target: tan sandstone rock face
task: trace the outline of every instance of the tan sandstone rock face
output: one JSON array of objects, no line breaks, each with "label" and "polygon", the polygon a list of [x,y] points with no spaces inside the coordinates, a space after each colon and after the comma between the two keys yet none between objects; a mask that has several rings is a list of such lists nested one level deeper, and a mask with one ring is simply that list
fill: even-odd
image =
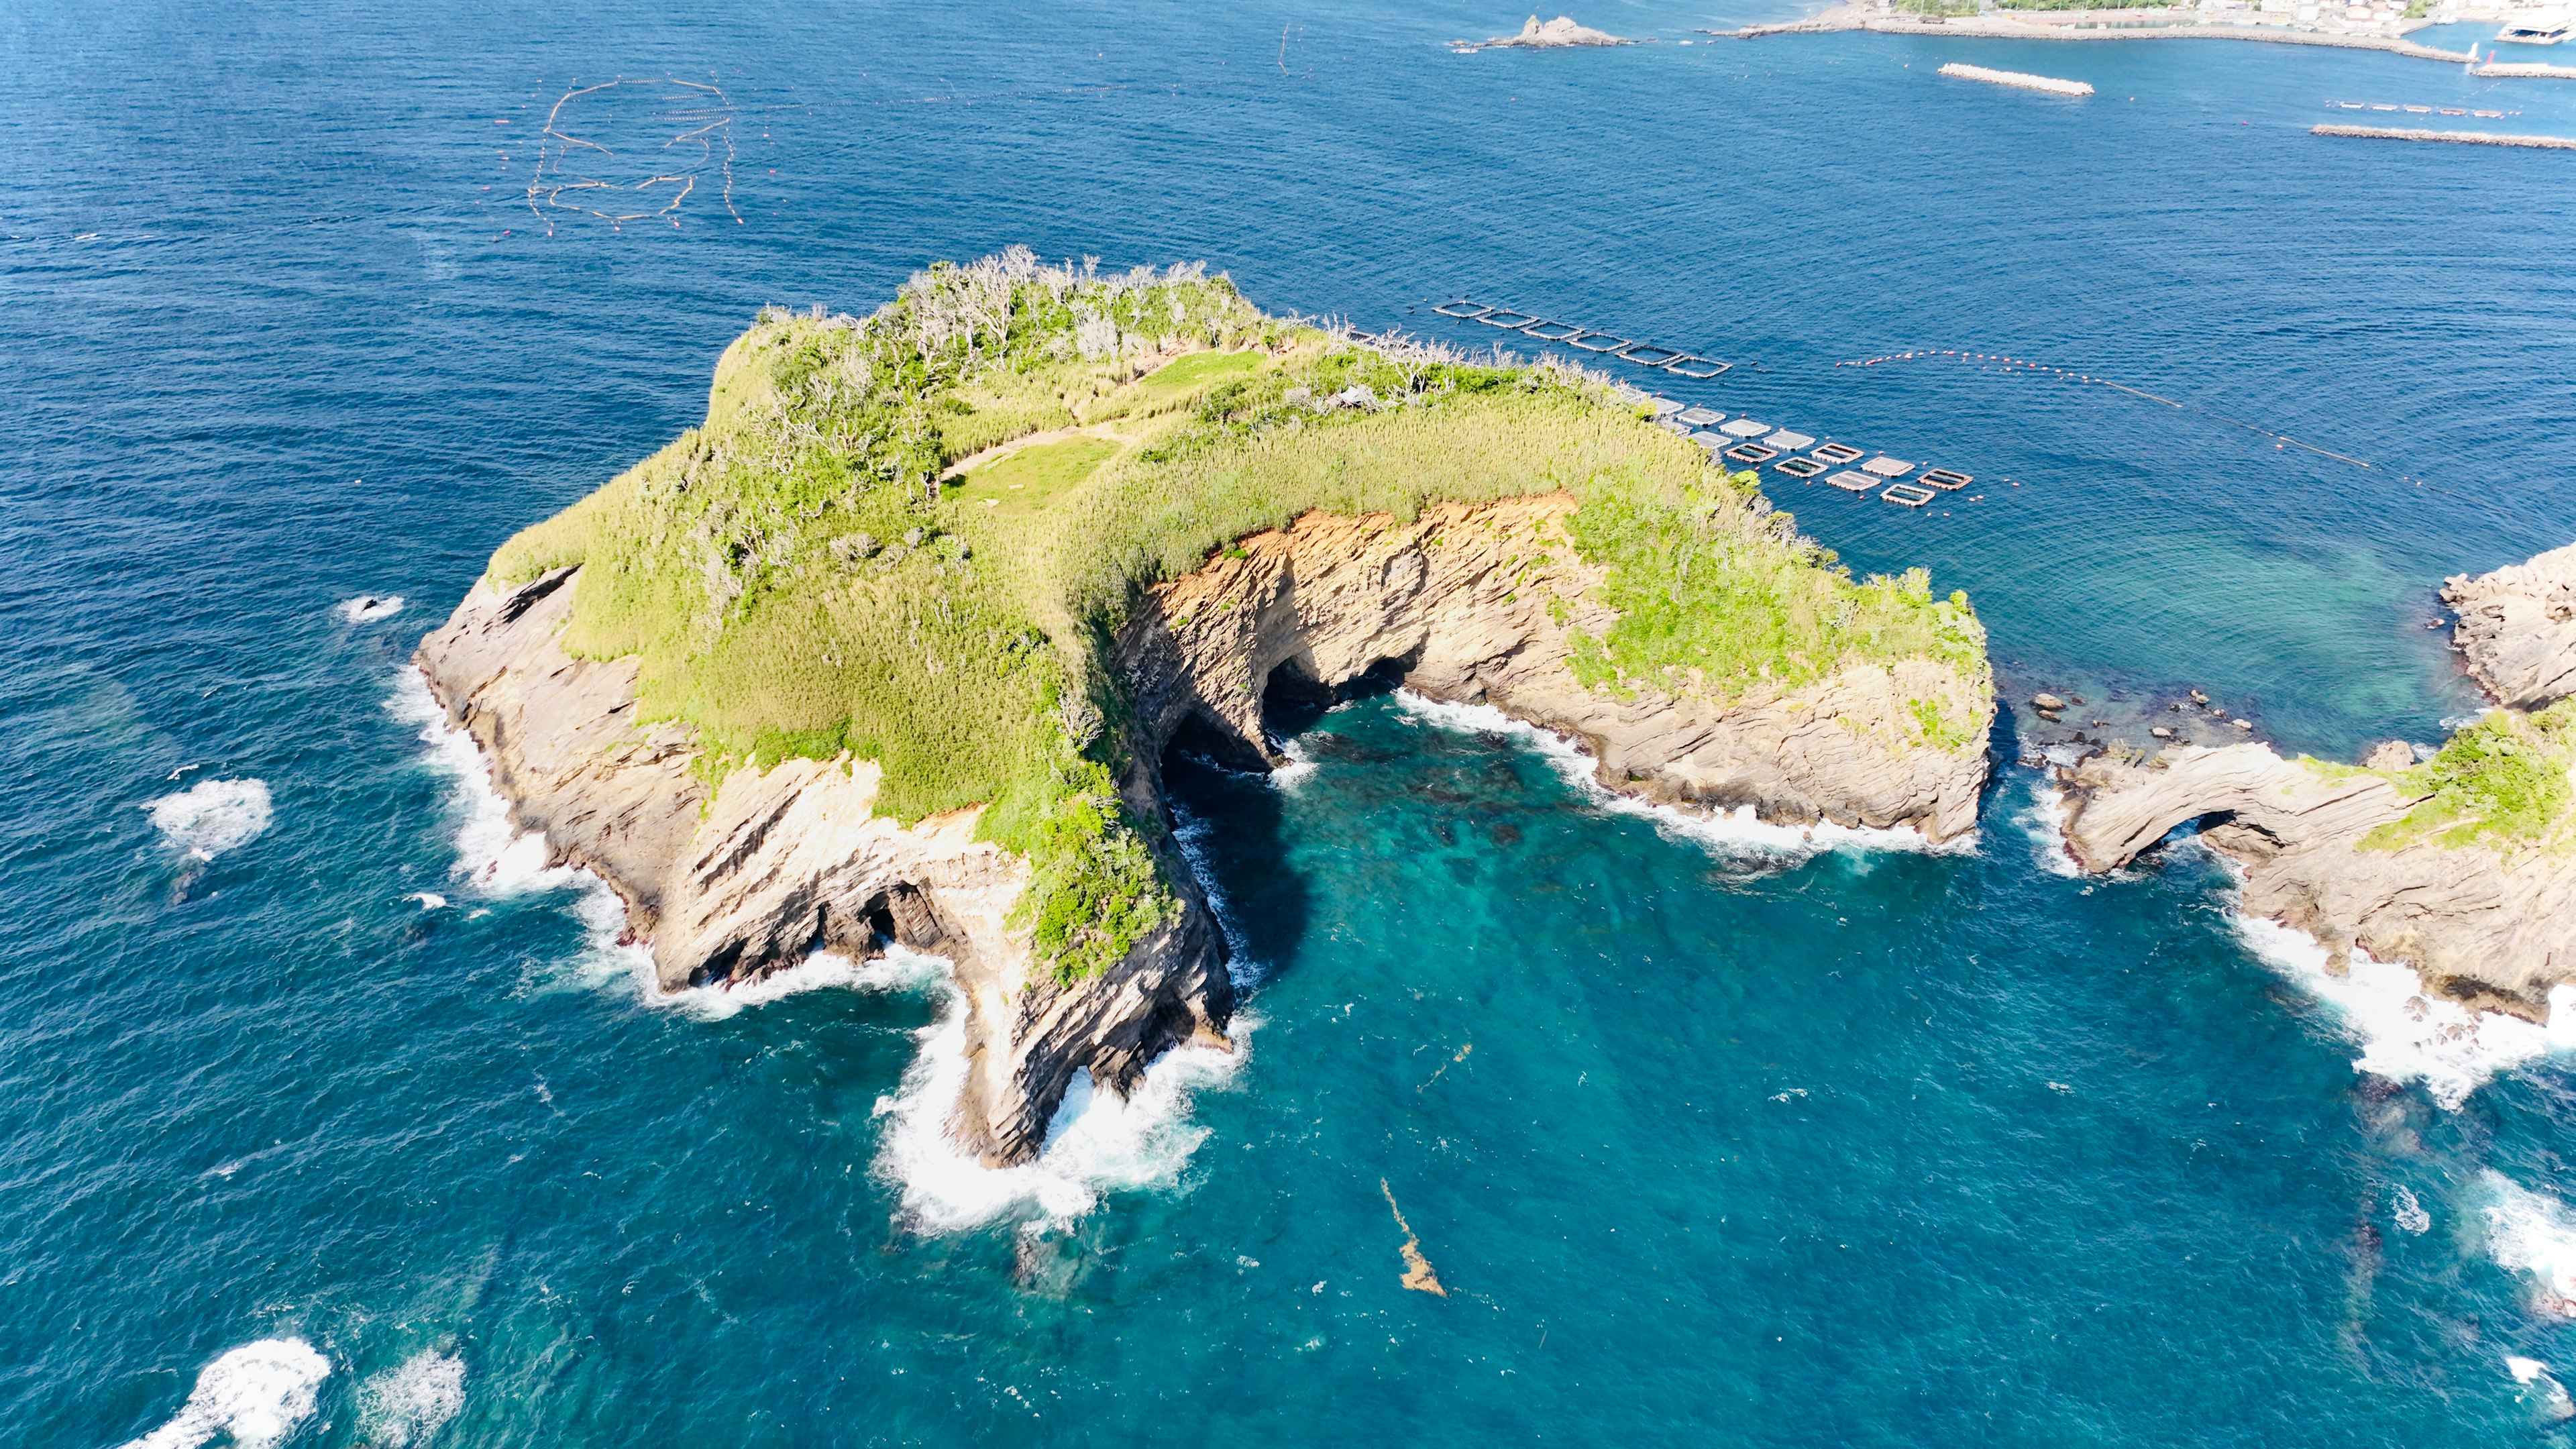
[{"label": "tan sandstone rock face", "polygon": [[480,582],[416,658],[452,721],[473,734],[519,827],[543,832],[554,860],[592,869],[628,903],[630,935],[650,941],[661,989],[754,980],[826,946],[864,955],[885,938],[949,958],[966,1005],[971,1071],[952,1126],[958,1140],[991,1162],[1031,1156],[1077,1068],[1115,1092],[1130,1089],[1147,1063],[1172,1043],[1202,1032],[1218,1038],[1233,1001],[1220,942],[1185,880],[1186,912],[1102,978],[1067,989],[1036,967],[1006,920],[1027,880],[1026,864],[974,838],[975,811],[933,818],[907,829],[872,812],[879,774],[872,762],[789,760],[768,771],[734,770],[712,798],[690,767],[696,755],[685,730],[633,725],[635,662],[574,660],[556,644],[578,577],[568,569],[504,593]]},{"label": "tan sandstone rock face", "polygon": [[[1322,686],[1341,686],[1389,660],[1411,690],[1442,701],[1489,704],[1516,718],[1574,738],[1593,753],[1602,785],[1662,803],[1716,809],[1753,805],[1767,820],[1914,827],[1938,841],[1971,829],[1987,766],[1985,739],[1993,717],[1990,683],[1927,660],[1851,668],[1801,691],[1756,689],[1729,703],[1640,689],[1632,700],[1581,687],[1566,661],[1567,628],[1602,632],[1615,616],[1588,598],[1602,572],[1576,558],[1561,529],[1577,500],[1558,495],[1428,509],[1414,523],[1309,515],[1285,530],[1253,535],[1194,574],[1160,587],[1121,636],[1119,653],[1140,711],[1159,743],[1193,712],[1256,753],[1268,754],[1260,713],[1264,687],[1281,668]],[[1913,700],[1932,700],[1967,727],[1970,743],[1949,751],[1922,740],[1910,712]]]},{"label": "tan sandstone rock face", "polygon": [[2181,823],[2205,821],[2202,840],[2244,872],[2243,909],[2306,931],[2326,945],[2340,968],[2356,945],[2380,960],[2403,961],[2418,970],[2429,988],[2478,1007],[2546,1021],[2549,987],[2576,979],[2576,861],[2544,851],[2412,844],[2395,850],[2361,848],[2363,835],[2404,815],[2423,799],[2379,775],[2357,773],[2336,777],[2281,758],[2262,744],[2171,748],[2149,765],[2094,757],[2068,775],[2068,846],[2085,869],[2104,872],[2125,864]]},{"label": "tan sandstone rock face", "polygon": [[2446,580],[2441,597],[2458,615],[2453,641],[2464,651],[2470,672],[2500,704],[2523,710],[2538,709],[2576,692],[2576,544],[2477,577],[2459,576]]},{"label": "tan sandstone rock face", "polygon": [[[649,940],[662,989],[755,979],[825,946],[862,954],[887,937],[950,958],[966,1005],[970,1074],[951,1127],[960,1143],[992,1164],[1033,1157],[1076,1070],[1123,1094],[1160,1051],[1191,1037],[1220,1042],[1234,1002],[1220,935],[1184,865],[1166,855],[1183,914],[1101,977],[1064,987],[1038,967],[1007,919],[1028,879],[1024,862],[976,839],[973,810],[904,826],[872,814],[879,773],[868,761],[788,761],[768,771],[735,770],[710,797],[685,729],[635,725],[635,662],[573,660],[557,644],[579,577],[566,569],[506,592],[479,583],[416,658],[452,721],[473,734],[521,828],[543,831],[554,859],[593,869],[627,901],[631,934]],[[1159,762],[1174,733],[1194,716],[1248,754],[1276,760],[1261,714],[1264,689],[1283,667],[1316,689],[1345,685],[1387,660],[1410,687],[1437,699],[1484,703],[1586,743],[1606,786],[1689,809],[1756,805],[1767,819],[1915,827],[1937,840],[1971,829],[1985,773],[1991,685],[1927,661],[1852,668],[1801,691],[1757,690],[1726,704],[1641,690],[1630,700],[1582,689],[1565,662],[1566,627],[1606,628],[1611,616],[1584,596],[1600,579],[1560,537],[1575,500],[1564,496],[1430,509],[1415,522],[1311,516],[1251,539],[1143,599],[1116,644],[1137,711],[1126,790],[1140,816],[1166,821]],[[1970,743],[1946,750],[1921,739],[1911,710],[1926,699],[1969,726]]]}]

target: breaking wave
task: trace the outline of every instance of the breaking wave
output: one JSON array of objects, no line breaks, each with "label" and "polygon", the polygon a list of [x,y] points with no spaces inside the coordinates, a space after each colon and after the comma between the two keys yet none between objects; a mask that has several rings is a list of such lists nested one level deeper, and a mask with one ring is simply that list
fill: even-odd
[{"label": "breaking wave", "polygon": [[2242,939],[2255,954],[2334,1009],[2346,1031],[2363,1046],[2354,1068],[2400,1083],[2420,1081],[2439,1107],[2456,1112],[2474,1090],[2500,1072],[2576,1041],[2576,987],[2553,987],[2549,1027],[2500,1014],[2474,1011],[2456,1002],[2426,993],[2418,973],[2402,964],[2382,962],[2355,947],[2346,975],[2333,975],[2328,951],[2312,938],[2285,925],[2240,914],[2231,917]]},{"label": "breaking wave", "polygon": [[[833,952],[815,952],[797,965],[746,983],[709,985],[668,992],[648,989],[647,998],[652,1004],[669,1006],[702,1020],[721,1020],[747,1009],[813,990],[852,989],[890,993],[933,989],[948,979],[949,962],[895,945],[880,957],[857,962]],[[649,957],[643,960],[649,977]]]},{"label": "breaking wave", "polygon": [[1512,718],[1493,706],[1458,704],[1432,700],[1404,688],[1392,695],[1402,712],[1419,722],[1463,732],[1497,733],[1526,741],[1570,783],[1600,808],[1646,819],[1667,836],[1690,841],[1723,856],[1756,856],[1795,861],[1835,849],[1896,850],[1946,854],[1974,854],[1979,836],[1973,829],[1950,841],[1936,843],[1912,828],[1847,827],[1824,820],[1811,825],[1782,825],[1762,821],[1751,806],[1705,814],[1640,800],[1602,786],[1594,775],[1595,759],[1566,737]]},{"label": "breaking wave", "polygon": [[2486,1170],[2478,1179],[2478,1192],[2487,1199],[2480,1212],[2487,1226],[2487,1252],[2500,1267],[2529,1274],[2536,1284],[2538,1310],[2560,1317],[2576,1317],[2576,1216],[2554,1198],[2525,1189],[2496,1171]]},{"label": "breaking wave", "polygon": [[2576,1416],[2576,1405],[2560,1382],[2547,1371],[2547,1365],[2538,1360],[2514,1355],[2505,1355],[2504,1364],[2517,1383],[2526,1386],[2526,1398],[2536,1397],[2535,1406],[2546,1419],[2561,1420]]},{"label": "breaking wave", "polygon": [[266,831],[274,819],[269,785],[257,779],[203,781],[187,791],[155,799],[142,805],[168,842],[203,862],[242,846]]},{"label": "breaking wave", "polygon": [[888,1124],[876,1171],[898,1189],[913,1227],[931,1233],[958,1231],[1032,1209],[1059,1226],[1090,1212],[1104,1192],[1165,1187],[1174,1184],[1209,1130],[1188,1120],[1194,1093],[1228,1083],[1249,1055],[1245,1041],[1255,1023],[1238,1013],[1232,1052],[1193,1042],[1174,1047],[1148,1066],[1135,1090],[1125,1100],[1097,1088],[1087,1072],[1074,1077],[1035,1161],[1013,1167],[989,1168],[959,1150],[948,1125],[971,1065],[965,1051],[965,1002],[942,964],[935,983],[943,998],[940,1017],[917,1034],[920,1051],[895,1094],[879,1098],[875,1110]]},{"label": "breaking wave", "polygon": [[396,719],[420,726],[418,737],[428,746],[427,759],[433,769],[451,779],[464,816],[453,837],[458,856],[456,872],[487,895],[510,897],[532,890],[567,887],[587,881],[604,893],[605,885],[587,872],[550,863],[547,846],[540,832],[516,830],[509,818],[507,803],[493,787],[482,754],[469,733],[452,725],[429,691],[425,676],[415,667],[401,672],[386,707]]},{"label": "breaking wave", "polygon": [[265,1339],[226,1351],[202,1369],[191,1392],[177,1415],[149,1433],[128,1443],[123,1449],[195,1449],[226,1433],[238,1449],[262,1449],[286,1437],[316,1411],[316,1389],[332,1370],[329,1360],[302,1339]]},{"label": "breaking wave", "polygon": [[2034,782],[2030,804],[2014,816],[2015,822],[2023,827],[2033,840],[2035,858],[2042,868],[2060,877],[2079,878],[2083,873],[2067,842],[2070,814],[2064,790],[2044,773]]},{"label": "breaking wave", "polygon": [[416,1355],[396,1368],[369,1380],[360,1392],[360,1421],[367,1443],[380,1449],[418,1449],[431,1443],[438,1433],[463,1408],[465,1367],[461,1359],[431,1350]]},{"label": "breaking wave", "polygon": [[401,612],[407,600],[401,595],[362,595],[337,604],[332,612],[344,622],[355,623],[371,622],[390,617]]}]

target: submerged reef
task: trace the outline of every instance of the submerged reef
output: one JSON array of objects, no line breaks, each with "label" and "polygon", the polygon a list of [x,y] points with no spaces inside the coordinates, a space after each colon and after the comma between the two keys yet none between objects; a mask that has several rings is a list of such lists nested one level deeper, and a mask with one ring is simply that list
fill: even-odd
[{"label": "submerged reef", "polygon": [[564,512],[513,537],[416,660],[452,722],[473,735],[517,824],[614,887],[664,989],[753,981],[825,947],[863,956],[893,942],[949,958],[966,1002],[970,1070],[951,1128],[963,1147],[996,1164],[1032,1157],[1077,1070],[1123,1094],[1157,1053],[1184,1039],[1221,1044],[1233,1004],[1222,938],[1174,843],[1161,779],[1165,752],[1182,741],[1253,768],[1281,762],[1275,719],[1374,678],[1441,700],[1485,704],[1578,741],[1606,787],[1691,811],[1750,807],[1773,821],[1912,827],[1937,840],[1972,829],[1993,703],[1982,628],[1962,594],[1935,595],[1922,572],[1855,580],[1754,487],[1649,421],[1645,398],[1580,369],[1383,340],[1364,345],[1257,309],[1198,267],[1105,274],[1010,253],[919,274],[872,317],[766,312],[719,360],[706,421]]}]

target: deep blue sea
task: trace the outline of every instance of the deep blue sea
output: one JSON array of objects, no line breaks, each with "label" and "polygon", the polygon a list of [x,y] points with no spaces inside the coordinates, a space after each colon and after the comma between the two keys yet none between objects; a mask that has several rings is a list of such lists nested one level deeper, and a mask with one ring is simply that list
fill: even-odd
[{"label": "deep blue sea", "polygon": [[[1978,600],[2012,696],[2048,685],[2137,712],[2196,684],[2281,746],[2340,758],[2474,706],[2432,619],[2436,583],[2576,539],[2576,176],[2561,153],[2313,138],[2347,103],[2434,106],[2429,123],[2576,136],[2576,87],[2369,54],[2234,44],[1937,42],[1854,35],[1715,42],[1693,31],[1777,13],[1596,0],[1577,19],[1657,43],[1599,52],[1453,54],[1443,42],[1517,29],[1524,12],[1469,4],[1226,6],[85,5],[26,0],[0,10],[0,437],[0,1444],[450,1446],[931,1444],[2511,1445],[2564,1443],[2576,1354],[2576,1058],[2493,1022],[2479,1045],[2412,1039],[2371,985],[2314,976],[2298,945],[2235,920],[2225,875],[2193,851],[2110,882],[2064,874],[2013,719],[1973,850],[1693,831],[1587,793],[1546,741],[1396,695],[1328,714],[1277,782],[1176,761],[1173,780],[1247,980],[1244,1059],[1167,1061],[1148,1100],[1075,1119],[1043,1169],[978,1184],[907,1155],[948,1007],[921,970],[743,1001],[649,1001],[578,883],[459,876],[490,850],[474,791],[404,705],[404,661],[498,545],[699,419],[715,354],[766,303],[869,311],[918,266],[1015,244],[1114,266],[1206,259],[1261,305],[1483,347],[1497,334],[1429,311],[1459,293],[1735,361],[1675,395],[1977,475],[1920,513],[1779,480],[1774,498],[1860,568],[1921,565]],[[1940,79],[1952,58],[2093,81],[2082,101]],[[543,144],[545,118],[572,92],[572,126],[616,141],[597,157]],[[1403,1288],[1408,1238],[1447,1294]]]}]

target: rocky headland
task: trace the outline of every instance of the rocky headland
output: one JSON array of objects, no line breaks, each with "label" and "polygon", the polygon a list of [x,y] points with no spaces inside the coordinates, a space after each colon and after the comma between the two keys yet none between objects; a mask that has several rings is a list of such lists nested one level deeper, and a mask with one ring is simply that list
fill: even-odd
[{"label": "rocky headland", "polygon": [[[1752,492],[1589,380],[1467,367],[1431,354],[1360,350],[1252,315],[1195,274],[1093,294],[1088,311],[1167,327],[1193,307],[1215,319],[1137,347],[1083,319],[1084,279],[1007,257],[981,305],[1028,312],[1102,345],[1033,348],[1051,406],[1013,403],[1010,434],[1059,440],[923,487],[840,482],[853,501],[791,496],[757,529],[741,520],[783,467],[729,427],[805,439],[790,389],[819,348],[875,348],[920,360],[918,311],[938,304],[936,273],[868,323],[766,318],[720,365],[709,425],[505,549],[415,660],[452,723],[473,736],[515,823],[616,890],[662,990],[742,984],[829,949],[860,957],[897,943],[948,958],[966,1011],[967,1081],[950,1126],[960,1147],[994,1165],[1033,1157],[1075,1072],[1123,1094],[1158,1053],[1187,1039],[1221,1044],[1234,1003],[1222,934],[1172,841],[1161,763],[1178,741],[1254,764],[1280,762],[1276,709],[1333,697],[1365,678],[1494,708],[1579,741],[1606,787],[1690,811],[1751,806],[1766,819],[1914,828],[1935,841],[1972,829],[1993,703],[1981,632],[1962,598],[1934,599],[1919,579],[1850,581]],[[960,457],[996,457],[969,424],[1003,390],[990,358],[926,401]],[[1174,499],[1271,478],[1247,522],[1173,523]],[[1691,629],[1757,593],[1765,637]],[[1357,486],[1392,452],[1408,476],[1391,495]],[[1684,607],[1642,641],[1631,632],[1649,597]],[[1314,403],[1356,388],[1383,402],[1358,410]],[[1430,471],[1475,481],[1446,499]],[[1123,417],[1112,439],[1069,429]]]},{"label": "rocky headland", "polygon": [[2576,630],[2566,622],[2576,547],[2478,578],[2449,580],[2443,595],[2458,610],[2457,637],[2473,674],[2503,706],[2455,734],[2428,760],[2400,741],[2383,742],[2353,766],[2282,757],[2265,744],[2169,747],[2152,757],[2120,752],[2095,755],[2060,773],[2067,799],[2067,846],[2083,869],[2102,873],[2125,865],[2180,826],[2198,822],[2200,841],[2241,873],[2244,911],[2306,931],[2342,966],[2356,949],[2415,968],[2429,990],[2478,1008],[2546,1021],[2551,987],[2576,982],[2576,705]]}]

